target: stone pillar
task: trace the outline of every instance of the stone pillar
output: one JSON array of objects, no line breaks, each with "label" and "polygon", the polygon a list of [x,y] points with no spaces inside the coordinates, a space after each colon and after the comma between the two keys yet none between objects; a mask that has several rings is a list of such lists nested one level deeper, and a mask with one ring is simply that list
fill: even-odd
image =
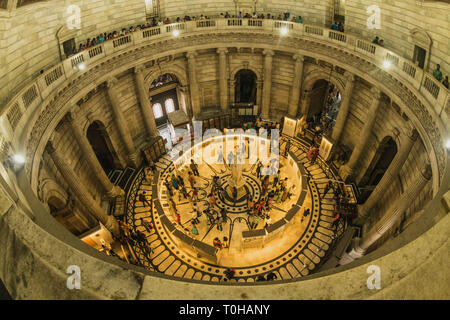
[{"label": "stone pillar", "polygon": [[310,105],[311,96],[311,92],[306,92],[306,90],[303,94],[302,99],[301,97],[300,110],[301,116],[305,116],[305,120],[306,119],[309,111]]},{"label": "stone pillar", "polygon": [[107,83],[107,92],[112,108],[116,124],[120,135],[124,143],[127,154],[128,161],[127,161],[130,166],[137,168],[140,164],[140,159],[139,154],[136,150],[129,130],[124,116],[122,110],[120,106],[118,96],[115,87],[117,80],[116,78],[111,78]]},{"label": "stone pillar", "polygon": [[269,118],[269,110],[271,99],[271,95],[272,73],[272,64],[274,52],[273,50],[267,50],[267,49],[263,51],[264,59],[263,91],[262,96],[262,103],[261,116],[264,120]]},{"label": "stone pillar", "polygon": [[375,122],[378,109],[380,105],[381,93],[375,86],[371,90],[373,94],[373,99],[366,115],[366,120],[363,127],[362,131],[359,135],[359,138],[355,146],[348,163],[341,167],[339,171],[340,175],[344,181],[348,181],[352,177],[361,155],[366,145],[369,140],[372,129]]},{"label": "stone pillar", "polygon": [[372,209],[381,199],[384,195],[386,191],[399,173],[402,167],[411,151],[412,147],[418,136],[417,130],[413,129],[411,133],[407,138],[403,139],[404,141],[400,146],[400,148],[380,181],[364,204],[358,208],[358,214],[359,216],[355,223],[361,224],[369,214]]},{"label": "stone pillar", "polygon": [[348,254],[346,252],[342,257],[340,263],[341,265],[346,264],[362,257],[368,249],[400,220],[402,215],[409,207],[418,196],[432,176],[431,167],[428,163],[423,171],[405,191],[390,207],[387,212],[372,228],[362,239],[359,244],[354,247]]},{"label": "stone pillar", "polygon": [[299,100],[300,96],[303,76],[303,69],[304,55],[294,55],[293,58],[295,61],[294,79],[293,82],[290,97],[289,99],[288,116],[293,117],[297,116]]},{"label": "stone pillar", "polygon": [[155,137],[159,135],[156,124],[151,103],[148,94],[145,84],[143,72],[143,67],[135,67],[135,77],[138,94],[138,98],[140,103],[141,110],[144,120],[145,125],[148,133],[151,137]]},{"label": "stone pillar", "polygon": [[73,134],[82,152],[83,157],[88,164],[94,174],[96,178],[100,183],[105,191],[108,197],[113,198],[119,195],[124,195],[124,191],[119,187],[112,184],[98,160],[98,159],[89,141],[79,125],[74,119],[73,114],[70,112],[66,114],[66,118],[71,128]]},{"label": "stone pillar", "polygon": [[227,54],[228,50],[225,48],[219,48],[218,47],[217,52],[219,55],[219,80],[220,98],[220,102],[221,110],[228,110],[228,87],[227,64]]},{"label": "stone pillar", "polygon": [[47,145],[47,150],[57,168],[68,184],[73,193],[89,212],[93,216],[97,219],[112,233],[117,236],[119,235],[119,226],[117,220],[112,216],[108,216],[88,191],[83,183],[79,180],[77,175],[60,154],[56,150],[53,142],[51,139]]},{"label": "stone pillar", "polygon": [[347,74],[347,80],[344,93],[343,94],[341,103],[334,128],[333,127],[332,138],[336,144],[337,144],[341,135],[346,121],[350,106],[350,102],[354,86],[355,78],[353,74]]},{"label": "stone pillar", "polygon": [[186,55],[188,62],[188,72],[190,92],[191,100],[190,98],[192,109],[193,115],[194,117],[198,114],[200,113],[200,104],[199,91],[196,73],[196,62],[195,58],[197,55],[197,53],[193,51],[194,52],[190,52],[186,53]]}]

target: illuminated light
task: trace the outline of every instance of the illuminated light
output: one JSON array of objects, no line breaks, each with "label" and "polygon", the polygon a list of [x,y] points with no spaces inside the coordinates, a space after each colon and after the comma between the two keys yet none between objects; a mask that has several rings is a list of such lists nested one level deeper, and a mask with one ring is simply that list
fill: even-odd
[{"label": "illuminated light", "polygon": [[180,30],[177,29],[173,30],[172,34],[173,32],[173,36],[178,37],[179,35],[179,31]]},{"label": "illuminated light", "polygon": [[445,147],[446,145],[446,148],[450,150],[450,140],[449,138],[446,142]]},{"label": "illuminated light", "polygon": [[384,60],[383,63],[383,67],[386,68],[390,68],[391,64],[392,63],[388,60]]},{"label": "illuminated light", "polygon": [[280,31],[282,35],[286,35],[288,33],[288,29],[285,27],[284,27],[280,29]]},{"label": "illuminated light", "polygon": [[78,69],[80,70],[84,70],[85,69],[85,65],[82,63],[78,65]]},{"label": "illuminated light", "polygon": [[13,158],[12,156],[14,162],[18,164],[22,164],[25,162],[25,158],[22,155],[16,154],[14,156],[13,154]]}]

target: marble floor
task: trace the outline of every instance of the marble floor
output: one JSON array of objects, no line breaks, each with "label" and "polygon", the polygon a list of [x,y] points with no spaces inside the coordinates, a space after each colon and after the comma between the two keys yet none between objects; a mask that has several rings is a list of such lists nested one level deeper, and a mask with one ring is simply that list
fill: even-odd
[{"label": "marble floor", "polygon": [[[235,281],[254,282],[257,276],[273,271],[277,276],[277,280],[294,278],[308,275],[319,264],[335,238],[336,227],[331,226],[334,202],[332,190],[321,200],[326,178],[336,178],[318,163],[310,164],[306,156],[308,146],[292,138],[291,151],[301,160],[310,178],[308,184],[308,193],[301,210],[282,233],[261,248],[242,248],[242,231],[249,230],[249,224],[245,201],[233,203],[226,197],[216,194],[217,198],[216,206],[218,211],[225,206],[228,212],[227,222],[222,225],[222,231],[218,230],[216,225],[208,225],[206,216],[202,215],[199,219],[197,239],[211,245],[217,236],[221,241],[225,235],[230,240],[229,248],[220,249],[215,263],[197,256],[190,248],[180,245],[162,225],[152,202],[150,207],[137,200],[137,195],[142,192],[152,198],[152,186],[144,180],[142,172],[138,175],[131,192],[128,211],[127,222],[135,228],[146,234],[149,247],[153,250],[150,254],[141,248],[135,248],[135,253],[142,265],[149,269],[178,277],[209,281],[223,281],[223,272],[230,266],[236,270]],[[219,164],[199,165],[199,176],[195,184],[199,191],[199,208],[206,207],[207,196],[211,190],[212,175],[219,175],[222,186],[226,186],[227,177],[230,173],[226,165]],[[166,214],[181,232],[192,236],[193,205],[191,199],[184,199],[176,190],[173,199],[181,218],[181,226],[177,225],[173,214]],[[243,177],[249,193],[258,198],[261,192],[261,182],[256,176],[256,166],[245,162],[243,166]],[[299,187],[295,194],[284,202],[274,203],[269,211],[272,221],[280,219],[298,198]],[[168,178],[174,169],[170,155],[166,155],[156,164],[162,179]],[[161,187],[160,200],[165,210],[168,210],[166,187]],[[156,227],[149,232],[141,223],[140,218],[152,223]],[[187,167],[177,170],[177,174],[182,175],[188,188]],[[302,223],[301,216],[306,207],[311,210],[311,214]],[[286,176],[282,159],[280,169],[282,179]],[[264,222],[259,220],[257,228],[264,228]],[[287,138],[283,137],[281,144],[282,149]]]}]

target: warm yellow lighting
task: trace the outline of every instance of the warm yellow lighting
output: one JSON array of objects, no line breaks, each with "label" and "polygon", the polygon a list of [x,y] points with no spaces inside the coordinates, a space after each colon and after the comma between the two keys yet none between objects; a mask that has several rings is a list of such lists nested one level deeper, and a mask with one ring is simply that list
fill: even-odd
[{"label": "warm yellow lighting", "polygon": [[282,27],[280,31],[282,35],[286,35],[288,32],[288,31],[287,27]]},{"label": "warm yellow lighting", "polygon": [[385,67],[386,69],[391,67],[391,62],[388,60],[384,60],[383,65],[384,69]]},{"label": "warm yellow lighting", "polygon": [[84,70],[85,69],[85,65],[82,63],[78,65],[78,69],[80,70]]},{"label": "warm yellow lighting", "polygon": [[450,140],[449,138],[446,142],[446,148],[450,150]]},{"label": "warm yellow lighting", "polygon": [[12,156],[14,162],[18,164],[23,164],[25,162],[25,158],[21,155],[19,154],[15,154],[14,156],[13,154],[13,158]]},{"label": "warm yellow lighting", "polygon": [[173,32],[173,36],[178,37],[179,35],[179,30],[175,29],[176,30],[173,30],[172,34]]}]

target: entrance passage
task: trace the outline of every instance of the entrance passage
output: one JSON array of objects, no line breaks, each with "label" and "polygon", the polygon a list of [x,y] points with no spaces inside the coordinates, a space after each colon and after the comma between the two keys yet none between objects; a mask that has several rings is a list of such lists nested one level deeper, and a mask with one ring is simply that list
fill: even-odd
[{"label": "entrance passage", "polygon": [[257,92],[256,83],[257,79],[256,75],[253,71],[246,69],[238,71],[235,77],[235,103],[249,103],[256,104],[256,90]]},{"label": "entrance passage", "polygon": [[96,155],[98,160],[105,172],[107,177],[112,170],[121,168],[119,163],[115,154],[112,150],[111,142],[104,126],[101,122],[95,121],[88,127],[87,134],[87,138],[93,150]]},{"label": "entrance passage", "polygon": [[328,81],[322,79],[316,81],[313,86],[310,95],[310,105],[307,116],[307,121],[314,123],[313,127],[319,126],[324,133],[330,134],[335,124],[341,102],[341,95],[338,89],[335,85]]},{"label": "entrance passage", "polygon": [[360,201],[363,203],[367,200],[374,189],[381,179],[394,158],[397,152],[397,146],[394,140],[390,136],[386,136],[382,141],[376,153],[364,175],[358,185],[361,193]]}]

